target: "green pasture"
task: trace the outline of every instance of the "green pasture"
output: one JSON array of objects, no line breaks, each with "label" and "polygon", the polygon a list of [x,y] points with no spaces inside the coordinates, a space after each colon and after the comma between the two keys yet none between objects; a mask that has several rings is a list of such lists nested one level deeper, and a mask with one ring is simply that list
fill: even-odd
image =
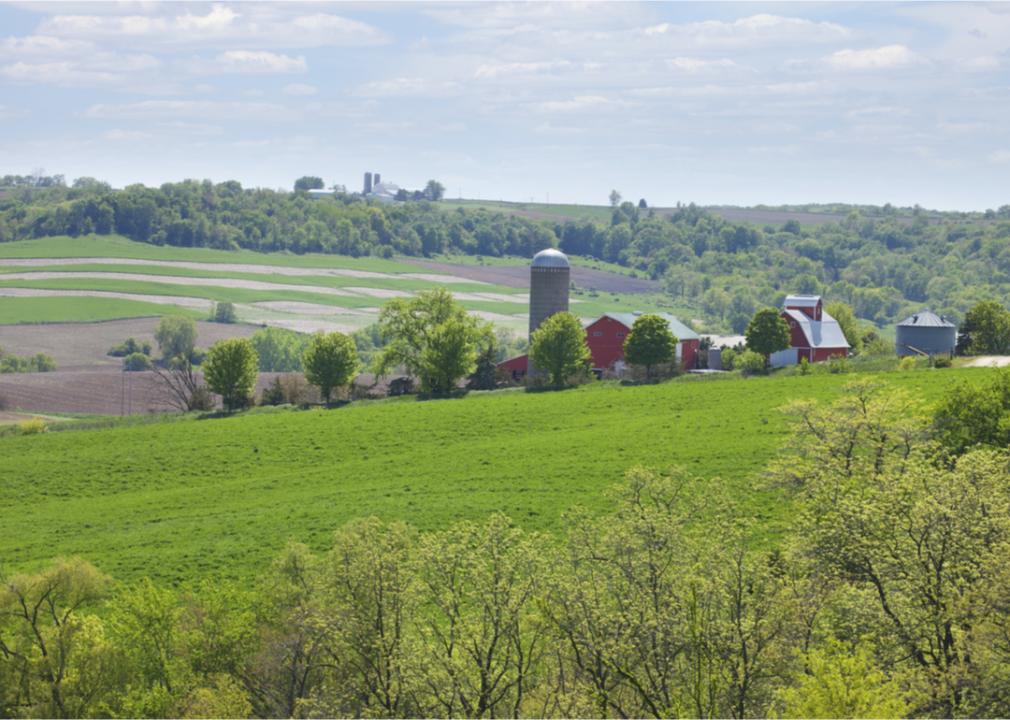
[{"label": "green pasture", "polygon": [[[0,438],[0,555],[6,570],[37,566],[55,556],[81,555],[123,581],[146,575],[173,582],[215,574],[246,579],[262,569],[290,538],[324,549],[334,529],[351,518],[371,515],[406,520],[427,531],[502,510],[523,527],[554,531],[564,510],[580,504],[600,513],[608,508],[607,490],[634,464],[662,468],[679,465],[717,485],[740,503],[740,513],[759,522],[758,543],[773,544],[790,521],[790,508],[783,494],[763,486],[762,471],[785,443],[789,424],[777,408],[795,398],[837,399],[853,375],[819,375],[738,379],[685,378],[657,386],[632,388],[604,382],[561,393],[477,392],[463,399],[432,401],[401,399],[355,403],[338,409],[256,411],[234,417],[180,420]],[[917,371],[874,376],[929,401],[958,379],[985,377],[988,370]]]},{"label": "green pasture", "polygon": [[202,248],[186,248],[154,245],[133,241],[117,235],[102,236],[91,235],[73,238],[65,236],[40,238],[0,244],[0,258],[58,258],[113,257],[147,260],[167,260],[215,263],[237,263],[347,269],[389,273],[418,272],[418,266],[374,257],[357,258],[328,254],[308,254],[298,255],[287,252],[258,252],[247,250],[227,251]]},{"label": "green pasture", "polygon": [[173,305],[166,305],[123,299],[67,296],[69,297],[0,297],[0,324],[82,322],[93,322],[137,317],[158,316],[169,314],[182,315],[202,320],[208,313]]}]

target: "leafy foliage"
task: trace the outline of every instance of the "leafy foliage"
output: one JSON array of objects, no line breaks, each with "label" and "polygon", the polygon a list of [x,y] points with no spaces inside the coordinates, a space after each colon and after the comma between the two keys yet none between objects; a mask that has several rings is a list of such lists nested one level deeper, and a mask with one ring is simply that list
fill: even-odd
[{"label": "leafy foliage", "polygon": [[255,349],[247,338],[233,338],[216,342],[208,351],[202,365],[204,377],[211,391],[222,396],[225,408],[229,410],[239,409],[250,404],[258,373],[258,361]]},{"label": "leafy foliage", "polygon": [[338,332],[318,333],[313,336],[302,356],[302,364],[305,370],[305,376],[308,382],[318,387],[325,402],[330,403],[333,390],[346,386],[352,381],[360,368],[356,347],[352,339],[348,336]]},{"label": "leafy foliage", "polygon": [[670,330],[668,322],[661,317],[654,315],[641,315],[635,321],[624,343],[624,358],[632,365],[645,366],[647,379],[651,377],[652,368],[656,365],[671,362],[675,356],[678,339]]},{"label": "leafy foliage", "polygon": [[459,380],[472,372],[476,365],[478,343],[491,333],[490,327],[467,314],[464,308],[454,301],[450,292],[441,288],[423,292],[410,299],[395,299],[383,306],[379,318],[379,331],[384,344],[375,361],[378,374],[387,374],[397,367],[402,367],[408,375],[419,378],[423,391],[435,395],[446,395],[454,391]]},{"label": "leafy foliage", "polygon": [[748,349],[760,354],[766,358],[773,353],[790,348],[790,332],[789,327],[778,311],[772,308],[759,310],[747,325],[745,336]]},{"label": "leafy foliage", "polygon": [[998,302],[988,300],[975,304],[966,314],[960,331],[967,337],[969,354],[1004,354],[1010,351],[1010,312]]},{"label": "leafy foliage", "polygon": [[579,319],[569,312],[560,312],[549,317],[531,335],[529,359],[532,370],[547,373],[550,384],[557,388],[563,387],[571,381],[573,377],[585,372],[592,357],[586,342],[585,332]]},{"label": "leafy foliage", "polygon": [[178,358],[188,360],[193,356],[196,338],[196,326],[192,319],[180,316],[167,316],[162,318],[154,334],[164,361],[169,362]]}]

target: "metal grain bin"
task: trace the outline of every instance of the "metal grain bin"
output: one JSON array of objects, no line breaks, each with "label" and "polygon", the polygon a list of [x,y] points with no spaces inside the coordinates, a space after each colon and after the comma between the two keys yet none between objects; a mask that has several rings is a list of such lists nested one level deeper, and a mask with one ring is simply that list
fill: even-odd
[{"label": "metal grain bin", "polygon": [[918,356],[953,355],[955,348],[957,336],[956,326],[941,316],[926,310],[909,317],[898,324],[896,330],[896,349],[898,356]]}]

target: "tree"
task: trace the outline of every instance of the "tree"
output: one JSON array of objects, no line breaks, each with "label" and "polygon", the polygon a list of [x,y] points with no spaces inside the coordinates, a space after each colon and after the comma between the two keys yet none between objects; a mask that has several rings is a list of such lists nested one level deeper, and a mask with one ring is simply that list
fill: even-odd
[{"label": "tree", "polygon": [[669,328],[669,323],[664,319],[656,315],[641,315],[636,320],[624,343],[625,360],[634,365],[643,365],[646,369],[646,378],[650,379],[653,366],[671,362],[675,357],[678,340]]},{"label": "tree", "polygon": [[640,198],[638,202],[638,208],[641,209],[647,209],[648,207],[646,200],[644,198]]},{"label": "tree", "polygon": [[192,319],[180,316],[167,316],[162,318],[154,334],[164,361],[169,362],[176,358],[182,358],[187,360],[192,356],[196,339],[196,327]]},{"label": "tree", "polygon": [[234,305],[230,302],[214,303],[210,317],[213,322],[228,324],[236,323],[237,318]]},{"label": "tree", "polygon": [[557,388],[563,387],[574,375],[585,370],[591,360],[591,355],[587,345],[585,332],[579,319],[569,312],[560,312],[551,316],[532,334],[529,355],[531,367],[547,372],[551,384]]},{"label": "tree", "polygon": [[767,365],[770,354],[790,348],[790,330],[788,325],[776,309],[768,308],[759,311],[755,314],[747,326],[745,333],[747,347],[752,350],[764,356]]},{"label": "tree", "polygon": [[251,342],[246,338],[234,338],[217,342],[209,349],[202,365],[205,379],[211,391],[221,395],[226,409],[230,411],[246,406],[249,402],[258,377],[258,358]]},{"label": "tree", "polygon": [[424,191],[425,198],[431,201],[438,201],[443,198],[445,190],[444,186],[439,182],[433,179],[428,181]]},{"label": "tree", "polygon": [[616,190],[612,190],[609,196],[610,206],[613,208],[617,208],[621,201],[621,194]]},{"label": "tree", "polygon": [[294,191],[306,191],[312,189],[323,189],[325,185],[321,177],[314,176],[303,176],[296,180],[294,184]]},{"label": "tree", "polygon": [[850,305],[842,302],[832,302],[823,309],[838,322],[847,342],[849,343],[852,354],[859,354],[863,349],[863,335],[860,330],[858,322]]},{"label": "tree", "polygon": [[360,366],[355,342],[347,335],[337,332],[327,333],[316,333],[302,355],[302,363],[307,381],[319,388],[325,402],[329,405],[333,390],[348,385],[357,373]]},{"label": "tree", "polygon": [[478,341],[492,331],[489,326],[468,315],[464,308],[454,301],[450,291],[441,288],[423,292],[411,299],[399,299],[388,302],[381,310],[378,323],[381,338],[386,344],[377,355],[375,363],[378,374],[385,375],[398,366],[402,366],[408,375],[419,378],[423,391],[435,395],[447,395],[455,389],[458,381],[473,371],[476,362]]},{"label": "tree", "polygon": [[982,301],[973,306],[966,314],[960,331],[969,337],[968,351],[972,354],[1004,354],[1010,351],[1010,313],[999,303],[995,301]]}]

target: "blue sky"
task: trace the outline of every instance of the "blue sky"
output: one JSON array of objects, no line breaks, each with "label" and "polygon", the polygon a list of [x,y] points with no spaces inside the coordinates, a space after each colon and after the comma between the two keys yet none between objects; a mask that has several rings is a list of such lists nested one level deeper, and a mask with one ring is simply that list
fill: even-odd
[{"label": "blue sky", "polygon": [[926,3],[522,3],[285,3],[17,2],[0,5],[0,175],[32,171],[95,176],[119,186],[193,178],[236,179],[247,185],[286,187],[307,173],[357,189],[366,169],[411,189],[437,177],[452,196],[604,204],[611,188],[654,205],[836,202],[914,204],[945,209],[982,209],[1010,203],[1010,4]]}]

